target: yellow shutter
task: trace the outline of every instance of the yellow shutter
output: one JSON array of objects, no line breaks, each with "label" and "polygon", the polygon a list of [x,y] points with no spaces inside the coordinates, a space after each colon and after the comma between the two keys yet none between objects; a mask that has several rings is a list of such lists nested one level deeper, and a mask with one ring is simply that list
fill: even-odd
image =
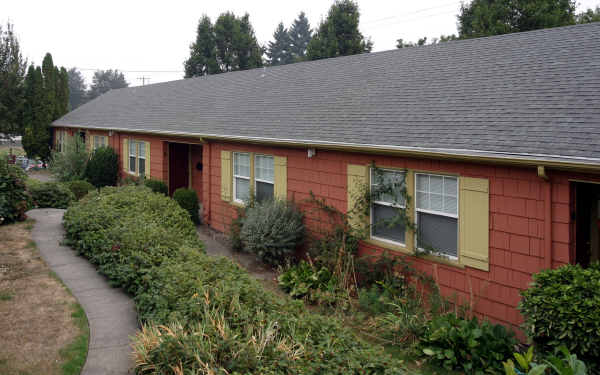
[{"label": "yellow shutter", "polygon": [[129,143],[127,138],[123,139],[123,144],[122,159],[123,169],[127,174],[129,171]]},{"label": "yellow shutter", "polygon": [[275,156],[274,159],[274,194],[275,198],[283,200],[287,200],[287,157]]},{"label": "yellow shutter", "polygon": [[231,201],[232,197],[232,168],[231,151],[221,151],[221,196],[222,200],[227,201]]},{"label": "yellow shutter", "polygon": [[150,160],[150,142],[144,141],[145,148],[144,146],[145,152],[145,178],[150,178],[151,167]]},{"label": "yellow shutter", "polygon": [[355,207],[361,198],[361,194],[364,194],[366,186],[368,185],[368,167],[364,165],[356,165],[348,164],[347,169],[347,194],[349,222],[352,227],[356,229],[362,229],[366,226],[367,221],[363,213],[357,211],[359,210]]},{"label": "yellow shutter", "polygon": [[487,271],[489,271],[489,182],[487,179],[460,177],[460,206],[459,217],[460,239],[460,250],[459,254],[461,263],[467,266]]}]

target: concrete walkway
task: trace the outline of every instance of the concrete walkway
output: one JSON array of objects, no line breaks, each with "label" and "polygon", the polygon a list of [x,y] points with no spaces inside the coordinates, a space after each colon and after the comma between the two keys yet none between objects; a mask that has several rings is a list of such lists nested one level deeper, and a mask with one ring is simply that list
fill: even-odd
[{"label": "concrete walkway", "polygon": [[60,245],[64,235],[62,219],[65,210],[57,209],[33,209],[26,214],[36,221],[32,230],[32,236],[42,256],[51,269],[60,277],[77,299],[86,313],[89,322],[90,332],[90,337],[87,360],[82,371],[84,375],[126,374],[131,373],[134,365],[130,343],[130,336],[134,335],[139,326],[133,302],[122,290],[110,287],[105,277],[97,273],[96,269],[84,258],[79,256],[72,249]]}]

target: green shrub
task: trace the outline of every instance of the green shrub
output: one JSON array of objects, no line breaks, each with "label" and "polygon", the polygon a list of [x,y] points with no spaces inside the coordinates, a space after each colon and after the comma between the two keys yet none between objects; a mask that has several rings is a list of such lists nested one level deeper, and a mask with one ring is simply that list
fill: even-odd
[{"label": "green shrub", "polygon": [[56,182],[41,182],[30,179],[27,183],[27,189],[31,197],[34,206],[38,208],[58,208],[63,209],[67,208],[70,203],[75,200],[75,196],[64,183]]},{"label": "green shrub", "polygon": [[227,258],[207,256],[201,252],[195,229],[186,212],[173,200],[154,193],[144,187],[127,186],[118,188],[105,188],[98,192],[92,192],[69,208],[64,218],[67,242],[97,265],[114,285],[121,286],[133,294],[139,318],[146,324],[134,341],[137,374],[174,373],[205,374],[357,374],[390,375],[403,373],[400,361],[385,353],[382,347],[368,344],[358,338],[337,319],[306,312],[301,302],[285,299],[265,290],[261,284]]},{"label": "green shrub", "polygon": [[279,276],[278,281],[280,287],[293,298],[304,299],[312,303],[321,303],[326,302],[330,304],[336,300],[326,299],[327,296],[335,297],[338,291],[338,282],[333,276],[330,270],[323,266],[319,267],[304,261],[302,261],[298,264],[290,267]]},{"label": "green shrub", "polygon": [[154,179],[145,179],[144,181],[144,185],[149,188],[154,192],[163,194],[165,196],[169,194],[168,189],[168,187],[166,183],[160,180]]},{"label": "green shrub", "polygon": [[596,263],[586,269],[576,265],[566,265],[557,269],[541,271],[533,276],[533,283],[529,288],[521,293],[523,297],[519,307],[525,318],[524,328],[527,334],[533,341],[538,349],[544,352],[552,352],[560,346],[564,345],[579,358],[589,364],[592,369],[598,371],[598,367],[593,365],[600,362],[600,264]]},{"label": "green shrub", "polygon": [[303,214],[290,202],[275,200],[259,201],[252,207],[246,210],[245,215],[240,233],[240,237],[245,251],[256,254],[265,262],[274,265],[284,264],[294,254],[304,235]]},{"label": "green shrub", "polygon": [[139,287],[145,288],[148,281],[145,276],[152,267],[160,265],[165,258],[173,257],[185,246],[200,249],[201,245],[194,226],[188,218],[188,214],[175,202],[169,198],[154,193],[146,187],[126,186],[121,188],[109,187],[104,188],[99,192],[92,192],[71,206],[64,216],[67,243],[98,266],[100,272],[106,275],[113,284],[121,286],[131,293],[136,293]]},{"label": "green shrub", "polygon": [[519,370],[511,358],[503,363],[505,375],[522,375],[520,374],[535,375],[546,374],[550,369],[552,374],[563,375],[587,375],[587,367],[583,361],[579,360],[575,354],[571,354],[565,346],[562,346],[557,349],[557,353],[546,356],[541,363],[534,363],[534,346],[530,346],[526,353],[514,353],[514,357],[517,362]]},{"label": "green shrub", "polygon": [[92,184],[97,187],[112,186],[116,185],[119,175],[119,161],[117,153],[110,147],[100,147],[94,151],[85,169],[85,178]]},{"label": "green shrub", "polygon": [[78,135],[73,137],[68,137],[64,145],[64,149],[62,152],[52,151],[49,166],[50,172],[55,176],[58,181],[64,182],[83,179],[89,158],[89,154],[84,143]]},{"label": "green shrub", "polygon": [[199,204],[197,194],[195,190],[183,188],[180,188],[175,191],[173,195],[173,199],[183,208],[188,212],[193,222],[197,224],[200,223],[199,210]]},{"label": "green shrub", "polygon": [[0,224],[5,224],[25,220],[25,215],[30,203],[30,197],[26,190],[25,180],[26,176],[20,168],[7,162],[6,158],[0,156]]},{"label": "green shrub", "polygon": [[73,193],[76,199],[79,200],[89,192],[95,189],[93,185],[88,182],[84,180],[74,180],[76,181],[72,181],[65,183],[66,185]]},{"label": "green shrub", "polygon": [[430,361],[449,370],[459,370],[467,373],[486,372],[502,372],[502,361],[512,355],[516,341],[512,332],[500,325],[493,325],[486,321],[480,324],[476,317],[469,320],[462,319],[453,314],[437,316],[428,322],[420,344],[423,351]]}]

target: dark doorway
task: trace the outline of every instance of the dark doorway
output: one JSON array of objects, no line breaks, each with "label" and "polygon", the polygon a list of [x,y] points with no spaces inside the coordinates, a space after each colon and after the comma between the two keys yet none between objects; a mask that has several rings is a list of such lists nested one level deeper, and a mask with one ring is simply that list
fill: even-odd
[{"label": "dark doorway", "polygon": [[582,183],[577,182],[572,184],[574,193],[575,209],[574,217],[575,240],[575,247],[574,262],[584,267],[589,266],[591,262],[598,261],[600,256],[600,184]]},{"label": "dark doorway", "polygon": [[189,188],[189,157],[190,145],[177,143],[169,143],[169,192],[172,197],[175,190],[182,187]]}]

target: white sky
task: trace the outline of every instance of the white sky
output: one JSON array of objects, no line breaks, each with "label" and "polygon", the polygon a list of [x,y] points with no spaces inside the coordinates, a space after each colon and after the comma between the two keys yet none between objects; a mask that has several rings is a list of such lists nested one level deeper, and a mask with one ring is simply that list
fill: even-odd
[{"label": "white sky", "polygon": [[[280,20],[288,27],[301,10],[306,12],[312,28],[316,28],[320,20],[325,17],[333,0],[305,0],[301,1],[279,0],[231,0],[227,2],[198,0],[194,1],[174,0],[166,1],[112,0],[92,1],[86,0],[72,1],[64,0],[46,1],[2,0],[0,19],[3,25],[8,20],[13,23],[23,51],[28,60],[40,65],[45,52],[50,52],[56,65],[81,69],[89,85],[94,69],[118,69],[124,72],[131,86],[140,85],[139,77],[149,77],[151,83],[183,78],[183,62],[189,55],[189,45],[195,38],[197,23],[202,14],[207,14],[214,22],[220,13],[231,11],[238,15],[248,12],[259,43],[266,45]],[[439,35],[456,33],[456,15],[460,6],[461,0],[395,0],[358,0],[361,13],[360,29],[363,34],[374,42],[374,51],[394,49],[398,37],[410,42],[426,35],[430,39]],[[600,0],[579,0],[578,11],[600,5]]]}]

